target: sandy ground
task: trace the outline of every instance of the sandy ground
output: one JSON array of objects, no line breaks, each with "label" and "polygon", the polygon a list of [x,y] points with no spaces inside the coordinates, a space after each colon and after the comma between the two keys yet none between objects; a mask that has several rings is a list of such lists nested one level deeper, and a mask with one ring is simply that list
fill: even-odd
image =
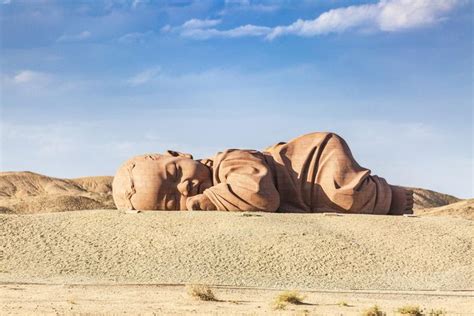
[{"label": "sandy ground", "polygon": [[147,212],[131,215],[114,209],[29,215],[0,215],[0,282],[42,282],[47,281],[100,283],[107,282],[134,283],[200,283],[220,285],[323,289],[444,290],[458,290],[473,289],[472,249],[473,221],[446,217],[403,217],[360,215],[326,216],[322,214],[288,214],[201,212]]},{"label": "sandy ground", "polygon": [[[83,211],[26,215],[0,215],[0,314],[122,314],[264,314],[272,312],[271,303],[276,294],[283,289],[298,289],[307,296],[305,305],[291,306],[281,313],[295,315],[359,315],[363,309],[377,303],[390,316],[400,305],[413,304],[430,309],[443,309],[453,315],[469,315],[473,305],[472,220],[448,217],[405,217],[358,215],[328,216],[321,214],[284,214],[205,212],[149,212],[130,214],[115,210]],[[183,285],[196,283],[212,285],[219,302],[200,302],[189,298]],[[338,306],[344,301],[351,306]]]},{"label": "sandy ground", "polygon": [[0,288],[0,311],[4,314],[41,314],[62,315],[66,314],[83,315],[151,314],[156,315],[256,315],[269,314],[292,315],[359,315],[365,310],[376,304],[388,315],[395,315],[398,308],[408,305],[420,306],[427,313],[434,310],[442,310],[448,315],[471,315],[473,298],[473,292],[400,292],[358,291],[333,292],[329,291],[306,291],[299,292],[306,297],[301,305],[289,305],[283,310],[275,311],[272,303],[281,290],[269,289],[251,289],[216,287],[211,288],[219,301],[213,302],[197,301],[188,295],[185,286],[141,285],[68,285],[54,284],[50,285],[28,284],[2,284]]}]

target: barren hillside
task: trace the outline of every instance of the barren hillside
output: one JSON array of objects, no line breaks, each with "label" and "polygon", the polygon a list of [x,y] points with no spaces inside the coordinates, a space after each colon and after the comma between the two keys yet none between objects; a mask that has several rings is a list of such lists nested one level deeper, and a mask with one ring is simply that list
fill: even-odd
[{"label": "barren hillside", "polygon": [[2,172],[0,175],[0,212],[21,214],[66,211],[90,209],[108,209],[115,208],[111,194],[111,185],[112,177],[90,177],[74,179],[62,179],[50,177],[30,172]]}]

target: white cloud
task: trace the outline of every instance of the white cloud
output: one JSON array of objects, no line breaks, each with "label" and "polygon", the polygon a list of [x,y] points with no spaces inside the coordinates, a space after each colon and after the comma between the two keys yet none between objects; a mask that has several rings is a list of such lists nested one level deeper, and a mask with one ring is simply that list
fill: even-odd
[{"label": "white cloud", "polygon": [[4,94],[37,101],[36,100],[43,97],[48,97],[53,98],[70,94],[74,91],[84,91],[93,87],[97,87],[99,83],[103,84],[103,82],[99,80],[83,79],[65,76],[58,73],[40,72],[35,70],[25,69],[10,74],[8,73],[4,74],[0,73],[0,85]]},{"label": "white cloud", "polygon": [[12,78],[13,83],[17,84],[34,83],[46,83],[51,78],[47,74],[30,70],[23,70],[21,71],[20,71],[15,75]]},{"label": "white cloud", "polygon": [[381,31],[395,31],[403,29],[428,25],[436,23],[443,19],[443,13],[444,15],[462,2],[458,0],[420,0],[416,1],[410,0],[398,0],[396,1],[385,1],[379,6],[381,7],[377,22],[377,23]]},{"label": "white cloud", "polygon": [[358,5],[335,9],[325,12],[313,20],[298,20],[293,24],[286,26],[277,26],[267,37],[269,40],[285,34],[293,34],[303,36],[312,36],[330,33],[339,33],[351,29],[362,29],[366,28],[375,30],[392,32],[397,31],[430,25],[438,22],[443,18],[444,14],[456,7],[461,2],[458,0],[381,0],[379,3],[373,4]]},{"label": "white cloud", "polygon": [[221,23],[222,21],[218,19],[191,19],[176,27],[172,27],[171,25],[166,25],[161,28],[161,32],[164,33],[177,32],[182,35],[192,37],[196,36],[197,37],[202,36],[202,38],[207,38],[214,35],[207,35],[206,33],[212,34],[217,30],[209,28],[217,25]]},{"label": "white cloud", "polygon": [[198,19],[193,19],[186,21],[181,27],[184,29],[195,29],[199,28],[199,29],[212,27],[217,25],[221,23],[221,20],[217,19],[206,19],[202,20]]},{"label": "white cloud", "polygon": [[[310,37],[332,33],[340,33],[351,30],[360,31],[370,31],[393,32],[411,29],[435,24],[446,18],[446,14],[464,2],[464,0],[381,0],[377,3],[356,5],[328,10],[312,20],[304,20],[300,19],[289,25],[283,25],[272,27],[247,24],[230,29],[217,29],[212,27],[221,24],[221,20],[204,20],[192,19],[177,27],[166,26],[161,30],[167,32],[176,31],[183,36],[195,39],[207,39],[216,37],[231,38],[250,36],[260,36],[270,40],[283,35],[293,35]],[[252,6],[249,1],[231,1],[227,3],[241,7]]]},{"label": "white cloud", "polygon": [[126,81],[128,82],[126,83],[133,87],[145,84],[156,78],[159,74],[162,68],[158,67],[153,67],[148,69],[147,69],[135,75]]},{"label": "white cloud", "polygon": [[70,42],[81,41],[90,38],[91,34],[92,33],[88,31],[84,31],[77,34],[65,34],[61,36],[57,39],[57,42]]},{"label": "white cloud", "polygon": [[183,30],[181,33],[182,36],[197,39],[207,39],[212,37],[235,38],[239,37],[258,36],[264,36],[270,33],[272,29],[268,27],[252,25],[248,24],[249,25],[240,26],[232,29],[226,30],[218,30],[213,28],[207,29],[197,29]]},{"label": "white cloud", "polygon": [[207,39],[212,37],[233,38],[251,36],[264,36],[269,34],[272,30],[272,28],[264,26],[258,26],[249,24],[226,30],[219,30],[212,27],[221,23],[223,21],[208,19],[203,20],[197,19],[192,19],[187,21],[180,26],[174,28],[168,25],[164,26],[161,30],[163,32],[170,32],[177,31],[181,36],[196,39]]}]

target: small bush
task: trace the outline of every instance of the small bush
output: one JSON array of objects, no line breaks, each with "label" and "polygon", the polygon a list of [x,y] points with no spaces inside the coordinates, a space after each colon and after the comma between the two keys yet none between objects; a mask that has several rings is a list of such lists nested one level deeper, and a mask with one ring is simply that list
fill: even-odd
[{"label": "small bush", "polygon": [[424,316],[423,311],[419,306],[415,306],[407,305],[397,309],[398,314],[413,316]]},{"label": "small bush", "polygon": [[387,314],[381,310],[380,309],[377,305],[375,305],[365,310],[361,315],[364,316],[384,316]]},{"label": "small bush", "polygon": [[284,292],[279,294],[275,299],[273,303],[273,308],[277,310],[279,310],[283,309],[289,304],[302,304],[305,297],[298,292],[296,291],[286,291]]},{"label": "small bush", "polygon": [[348,303],[344,301],[341,301],[336,304],[343,307],[347,307],[350,305]]},{"label": "small bush", "polygon": [[188,294],[192,297],[199,300],[206,301],[217,301],[216,297],[212,291],[208,286],[204,285],[188,285],[187,288]]}]

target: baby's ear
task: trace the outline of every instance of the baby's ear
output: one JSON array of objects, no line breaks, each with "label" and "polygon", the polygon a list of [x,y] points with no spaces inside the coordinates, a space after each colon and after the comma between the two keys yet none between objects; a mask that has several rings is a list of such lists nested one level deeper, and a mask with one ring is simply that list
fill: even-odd
[{"label": "baby's ear", "polygon": [[183,157],[191,159],[193,159],[193,156],[191,154],[187,153],[183,153],[176,151],[171,150],[167,150],[165,153],[165,155],[167,155],[175,157]]}]

